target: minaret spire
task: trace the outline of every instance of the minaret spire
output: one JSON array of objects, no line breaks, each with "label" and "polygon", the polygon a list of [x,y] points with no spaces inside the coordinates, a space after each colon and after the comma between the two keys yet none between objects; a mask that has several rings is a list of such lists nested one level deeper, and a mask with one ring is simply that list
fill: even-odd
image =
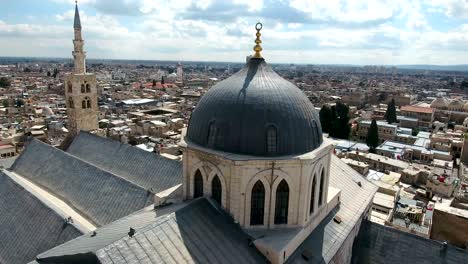
[{"label": "minaret spire", "polygon": [[77,1],[75,1],[75,9],[74,24],[74,28],[77,29],[81,29],[81,24],[79,12],[78,8]]},{"label": "minaret spire", "polygon": [[85,60],[86,55],[85,54],[83,47],[84,46],[84,42],[82,38],[82,34],[81,29],[82,29],[81,24],[77,1],[75,1],[76,5],[75,6],[74,29],[74,35],[75,37],[73,41],[74,45],[74,50],[72,54],[74,58],[74,72],[77,74],[82,74],[86,73]]}]

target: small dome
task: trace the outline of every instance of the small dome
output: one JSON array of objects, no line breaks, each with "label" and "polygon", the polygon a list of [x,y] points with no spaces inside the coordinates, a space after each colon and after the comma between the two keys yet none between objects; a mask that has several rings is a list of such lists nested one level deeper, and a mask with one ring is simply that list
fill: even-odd
[{"label": "small dome", "polygon": [[448,102],[445,98],[441,97],[436,97],[438,98],[434,99],[430,106],[432,107],[430,108],[446,108],[448,106]]},{"label": "small dome", "polygon": [[467,111],[468,111],[468,102],[466,102],[463,107],[464,110]]},{"label": "small dome", "polygon": [[201,99],[191,115],[187,132],[187,141],[212,149],[233,153],[260,156],[271,156],[294,155],[310,152],[320,146],[322,142],[322,132],[318,114],[313,105],[304,93],[295,85],[279,76],[262,58],[252,58],[247,63],[245,67],[234,75],[212,87]]},{"label": "small dome", "polygon": [[454,100],[452,100],[449,104],[448,106],[451,107],[459,107],[463,106],[463,104],[460,100],[456,99]]}]

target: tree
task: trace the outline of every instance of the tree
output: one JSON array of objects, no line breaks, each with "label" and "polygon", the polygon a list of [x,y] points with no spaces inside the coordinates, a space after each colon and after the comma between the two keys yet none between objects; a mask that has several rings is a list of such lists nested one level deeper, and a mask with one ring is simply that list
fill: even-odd
[{"label": "tree", "polygon": [[396,111],[395,102],[393,98],[392,98],[391,102],[388,104],[386,112],[384,117],[389,124],[391,124],[397,122],[397,118]]},{"label": "tree", "polygon": [[378,147],[379,141],[378,129],[377,124],[375,119],[372,119],[372,121],[370,127],[369,127],[367,136],[366,143],[369,147],[371,153],[375,153],[376,148]]},{"label": "tree", "polygon": [[52,75],[55,79],[56,78],[59,72],[57,68],[55,68]]},{"label": "tree", "polygon": [[21,99],[17,99],[15,102],[15,106],[19,108],[23,106],[24,105],[24,101]]},{"label": "tree", "polygon": [[51,72],[49,70],[47,73],[47,77],[50,77],[51,76]]},{"label": "tree", "polygon": [[4,88],[10,87],[11,84],[8,78],[4,77],[3,77],[1,78],[0,79],[0,87],[6,87]]},{"label": "tree", "polygon": [[9,101],[7,100],[3,100],[2,103],[5,108],[8,108],[9,106]]},{"label": "tree", "polygon": [[329,134],[332,126],[333,119],[332,118],[332,112],[329,106],[327,105],[323,105],[319,113],[321,126],[322,127],[322,131]]},{"label": "tree", "polygon": [[348,139],[350,135],[351,129],[349,122],[350,121],[349,116],[349,107],[346,105],[340,102],[339,101],[336,105],[336,114],[337,118],[336,119],[336,123],[337,137],[343,139]]},{"label": "tree", "polygon": [[387,98],[387,94],[385,93],[380,93],[378,96],[378,102],[384,102]]},{"label": "tree", "polygon": [[157,86],[156,85],[156,81],[157,80],[153,79],[152,84],[153,87]]},{"label": "tree", "polygon": [[468,81],[467,80],[463,80],[461,83],[461,84],[460,88],[463,89],[468,89]]},{"label": "tree", "polygon": [[332,106],[331,110],[332,122],[329,134],[332,137],[343,139],[348,139],[350,135],[351,128],[349,122],[349,107],[341,102],[337,102],[335,106]]}]

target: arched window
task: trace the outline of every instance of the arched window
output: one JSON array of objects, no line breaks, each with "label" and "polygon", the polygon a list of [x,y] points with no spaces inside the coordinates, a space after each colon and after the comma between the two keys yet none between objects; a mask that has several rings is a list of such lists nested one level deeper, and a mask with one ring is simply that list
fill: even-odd
[{"label": "arched window", "polygon": [[316,175],[313,176],[311,191],[310,203],[310,207],[309,212],[311,214],[314,212],[315,208],[315,204],[316,182]]},{"label": "arched window", "polygon": [[289,197],[289,187],[286,181],[283,179],[278,186],[276,192],[275,213],[274,225],[275,224],[287,224],[288,213]]},{"label": "arched window", "polygon": [[324,185],[325,179],[325,175],[324,170],[322,170],[320,182],[319,197],[319,206],[321,206],[323,201]]},{"label": "arched window", "polygon": [[81,93],[85,93],[85,85],[83,84],[81,84]]},{"label": "arched window", "polygon": [[68,93],[72,93],[73,89],[72,91],[72,83],[70,82],[69,81],[67,87],[68,85]]},{"label": "arched window", "polygon": [[216,175],[215,175],[212,181],[212,197],[217,203],[221,205],[222,193],[222,186],[219,177]]},{"label": "arched window", "polygon": [[72,98],[69,98],[68,102],[69,104],[69,108],[74,108],[74,103]]},{"label": "arched window", "polygon": [[209,126],[208,136],[207,141],[207,145],[211,147],[213,147],[215,143],[216,137],[216,131],[217,133],[216,127],[214,122],[211,122]]},{"label": "arched window", "polygon": [[253,187],[252,189],[251,196],[251,204],[250,221],[250,225],[263,225],[264,221],[264,217],[265,197],[265,189],[263,184],[261,181],[257,181]]},{"label": "arched window", "polygon": [[277,136],[277,131],[276,127],[272,126],[269,126],[267,129],[267,153],[268,153],[272,154],[277,152],[278,151],[277,146],[278,141]]},{"label": "arched window", "polygon": [[82,108],[84,109],[91,108],[91,101],[89,97],[85,97],[85,98],[82,102]]},{"label": "arched window", "polygon": [[194,177],[194,193],[193,198],[197,198],[203,196],[203,179],[200,170],[197,170]]},{"label": "arched window", "polygon": [[88,93],[90,93],[91,89],[90,88],[90,84],[86,84],[86,88],[85,92]]}]

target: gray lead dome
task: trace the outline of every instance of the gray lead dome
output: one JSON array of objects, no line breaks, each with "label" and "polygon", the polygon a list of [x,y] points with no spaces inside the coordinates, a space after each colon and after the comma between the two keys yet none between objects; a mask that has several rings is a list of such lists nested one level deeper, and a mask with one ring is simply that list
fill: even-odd
[{"label": "gray lead dome", "polygon": [[306,153],[318,148],[322,142],[322,132],[318,115],[312,104],[302,91],[294,85],[281,77],[262,59],[252,58],[243,69],[232,76],[212,87],[201,99],[191,115],[187,133],[187,141],[211,149],[232,153],[259,156],[272,156],[295,155]]}]

